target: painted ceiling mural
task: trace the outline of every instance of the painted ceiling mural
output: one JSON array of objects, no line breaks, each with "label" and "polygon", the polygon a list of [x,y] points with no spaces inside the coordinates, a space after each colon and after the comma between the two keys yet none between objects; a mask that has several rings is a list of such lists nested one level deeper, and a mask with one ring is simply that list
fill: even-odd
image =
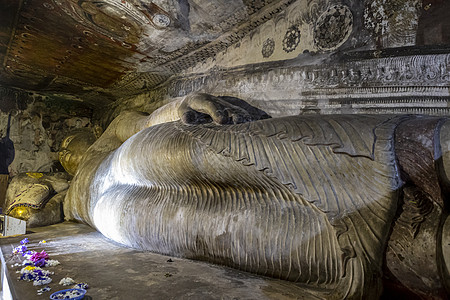
[{"label": "painted ceiling mural", "polygon": [[0,14],[0,85],[43,93],[55,94],[76,100],[90,101],[96,105],[109,104],[117,99],[151,90],[168,80],[179,75],[209,72],[219,69],[296,60],[298,64],[314,64],[317,59],[340,62],[343,53],[352,56],[353,61],[367,51],[383,56],[386,49],[411,47],[413,52],[422,45],[432,45],[426,51],[442,53],[450,43],[449,2],[442,0],[349,1],[345,0],[213,0],[0,0],[1,7]]},{"label": "painted ceiling mural", "polygon": [[[75,94],[79,88],[100,90],[109,87],[125,74],[136,72],[153,72],[154,82],[159,82],[174,73],[173,68],[166,68],[164,64],[216,40],[220,36],[247,21],[249,16],[257,14],[260,9],[273,2],[278,6],[288,1],[228,1],[178,0],[156,1],[120,0],[33,0],[29,1],[1,0],[2,10],[1,26],[3,50],[1,56],[3,63],[2,84],[41,91],[49,90]],[[211,51],[201,55],[212,55]]]}]

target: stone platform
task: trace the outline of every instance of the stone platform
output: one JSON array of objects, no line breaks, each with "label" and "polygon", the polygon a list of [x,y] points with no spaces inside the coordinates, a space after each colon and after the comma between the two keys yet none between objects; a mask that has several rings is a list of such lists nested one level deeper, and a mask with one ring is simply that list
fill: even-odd
[{"label": "stone platform", "polygon": [[[316,299],[294,283],[254,275],[229,268],[196,261],[165,256],[152,253],[133,250],[111,241],[87,225],[76,223],[66,222],[60,224],[39,228],[32,228],[24,235],[14,237],[0,238],[2,273],[3,299],[49,299],[50,293],[67,288],[58,284],[63,277],[70,277],[77,282],[87,282],[90,287],[84,299],[112,300],[117,299],[262,299]],[[46,250],[51,259],[58,260],[61,264],[57,266],[45,268],[54,272],[50,286],[52,290],[37,296],[37,290],[44,286],[36,287],[31,282],[19,281],[16,271],[22,268],[12,266],[24,258],[11,255],[12,251],[25,237],[29,239],[28,249],[36,251]],[[44,244],[38,244],[43,240],[48,242]]]}]

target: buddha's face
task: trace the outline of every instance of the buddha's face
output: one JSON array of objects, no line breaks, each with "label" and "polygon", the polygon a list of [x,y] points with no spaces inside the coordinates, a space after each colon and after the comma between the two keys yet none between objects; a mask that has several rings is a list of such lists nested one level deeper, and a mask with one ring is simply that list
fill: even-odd
[{"label": "buddha's face", "polygon": [[94,143],[96,139],[94,134],[90,131],[86,130],[87,131],[79,131],[65,138],[62,143],[59,153],[59,160],[61,164],[67,172],[71,175],[75,175],[77,169],[84,155],[89,147]]}]

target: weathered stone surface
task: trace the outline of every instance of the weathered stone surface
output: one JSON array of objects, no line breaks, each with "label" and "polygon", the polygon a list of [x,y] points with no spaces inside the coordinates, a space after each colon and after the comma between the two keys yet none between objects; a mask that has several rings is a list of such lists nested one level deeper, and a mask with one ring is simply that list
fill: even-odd
[{"label": "weathered stone surface", "polygon": [[[392,226],[409,217],[407,208],[399,209],[399,199],[404,183],[401,177],[400,168],[411,177],[428,178],[428,173],[411,173],[407,167],[411,166],[400,149],[416,142],[432,147],[440,147],[438,140],[430,139],[429,143],[414,134],[422,132],[410,127],[417,122],[427,124],[422,135],[432,137],[439,132],[443,118],[386,115],[382,116],[331,115],[327,116],[298,116],[270,119],[232,125],[196,124],[208,120],[203,117],[183,119],[190,124],[173,121],[173,109],[184,112],[182,101],[178,107],[169,104],[167,117],[172,123],[163,123],[155,117],[129,113],[120,115],[87,152],[68,192],[64,208],[66,217],[86,222],[114,241],[139,249],[224,264],[247,271],[301,283],[312,293],[321,298],[377,298],[381,295],[383,266],[386,246],[401,244],[403,234],[397,234],[396,226],[391,236]],[[442,259],[442,254],[429,257],[427,278],[432,278],[432,285],[419,286],[404,276],[411,291],[442,298],[445,294],[445,274],[436,269]],[[410,242],[419,252],[411,251],[411,261],[419,260],[423,252],[432,252],[439,248],[441,236],[428,236],[426,226],[422,224],[420,228],[412,226],[419,238]],[[211,115],[214,120],[235,123],[236,119],[215,118],[214,114],[229,111],[213,97],[201,97],[188,103],[190,108]],[[430,214],[432,232],[440,232],[446,215],[439,209]],[[422,202],[406,184],[404,202],[419,201],[417,205],[421,210]],[[428,185],[410,181],[425,191],[440,178],[432,176]],[[400,269],[394,276],[414,272],[415,266],[405,264],[406,271]],[[417,168],[427,167],[426,163],[417,161]],[[421,247],[425,234],[429,247]],[[387,268],[394,266],[390,261],[388,252]],[[432,156],[431,164],[439,158]],[[165,110],[156,112],[165,116]]]},{"label": "weathered stone surface", "polygon": [[[270,300],[287,300],[298,299],[311,300],[318,299],[297,285],[292,283],[271,278],[258,276],[226,267],[140,251],[122,246],[107,239],[94,229],[84,224],[67,222],[61,224],[33,229],[27,232],[28,248],[35,251],[45,250],[52,259],[58,260],[61,264],[47,269],[54,272],[50,286],[53,290],[40,296],[36,294],[37,288],[30,282],[18,281],[16,270],[21,268],[10,266],[22,262],[22,257],[14,257],[11,252],[25,236],[4,238],[0,238],[0,245],[2,264],[6,271],[6,277],[14,299],[40,300],[47,299],[51,293],[68,288],[57,283],[63,278],[70,277],[77,282],[86,282],[90,285],[85,299],[109,299],[113,300],[134,299],[145,299],[230,300],[234,299],[251,300],[255,299]],[[43,240],[47,241],[46,245],[38,243]]]},{"label": "weathered stone surface", "polygon": [[[75,174],[81,155],[94,140],[91,129],[97,121],[105,127],[114,119],[106,134],[90,149],[68,198],[67,214],[96,226],[115,239],[139,247],[224,263],[254,272],[307,282],[311,287],[339,291],[337,295],[378,296],[382,270],[385,282],[392,280],[392,289],[408,290],[423,297],[445,297],[449,263],[443,259],[448,233],[442,229],[449,211],[447,196],[450,190],[448,128],[445,118],[450,115],[450,49],[449,2],[441,0],[345,1],[313,0],[254,1],[196,0],[183,1],[111,0],[92,1],[60,0],[11,1],[0,0],[4,3],[0,16],[0,84],[36,91],[40,94],[2,88],[0,99],[0,127],[8,113],[13,112],[12,140],[16,143],[16,160],[11,167],[11,173],[56,170],[57,152],[70,174]],[[334,115],[329,117],[287,118],[226,127],[197,124],[202,122],[235,123],[257,120],[245,107],[231,103],[231,97],[238,97],[276,117],[299,115]],[[73,114],[54,106],[61,97],[104,108],[96,109],[94,120],[91,113]],[[319,233],[290,238],[279,234],[292,225],[297,232],[307,218],[315,219]],[[227,217],[235,227],[234,235],[205,232],[201,227],[223,228]],[[190,215],[197,228],[175,212],[175,202],[180,211],[191,205],[201,208]],[[138,224],[131,228],[113,223],[125,216],[107,217],[135,209],[127,224]],[[74,135],[58,147],[70,129],[88,129],[89,135]],[[188,103],[198,92],[220,95]],[[444,118],[395,117],[409,113],[439,116]],[[161,219],[135,220],[147,210]],[[262,216],[273,234],[262,237],[257,235],[264,230]],[[319,141],[315,144],[308,143],[309,129]],[[127,196],[142,200],[139,204],[127,204]],[[333,197],[346,205],[327,206]],[[59,201],[45,207],[52,215]],[[306,262],[302,254],[319,253]],[[129,109],[155,114],[122,113]],[[298,253],[286,253],[278,249],[291,249],[292,244]],[[381,208],[371,206],[384,200],[389,203]],[[380,117],[352,116],[346,114],[374,114]],[[153,195],[158,203],[143,205]],[[230,252],[220,252],[219,244],[225,245]],[[185,234],[190,238],[176,236],[171,230]],[[158,225],[148,229],[139,222]],[[211,214],[218,214],[216,222],[209,220]],[[270,248],[260,246],[268,238]],[[381,215],[366,217],[373,210]],[[141,128],[157,125],[144,133]],[[211,98],[215,104],[205,110]],[[361,180],[361,192],[354,187]],[[374,153],[384,153],[387,157],[377,157]],[[139,136],[124,142],[135,133]],[[349,130],[348,123],[358,130]],[[229,217],[236,210],[236,219]]]},{"label": "weathered stone surface", "polygon": [[448,271],[445,266],[442,248],[443,236],[450,234],[443,231],[443,225],[446,220],[448,203],[446,192],[448,188],[448,178],[445,173],[449,166],[442,165],[442,156],[448,156],[448,138],[446,138],[449,120],[441,119],[427,119],[416,117],[402,123],[396,131],[396,139],[395,146],[399,164],[405,184],[403,191],[403,196],[395,223],[389,240],[386,257],[386,266],[390,275],[389,279],[395,285],[404,286],[422,297],[429,299],[446,299]]},{"label": "weathered stone surface", "polygon": [[[152,90],[173,77],[191,73],[197,77],[225,69],[248,67],[258,70],[268,62],[286,65],[297,59],[294,65],[318,65],[326,63],[338,64],[343,62],[342,58],[349,54],[352,59],[369,51],[371,58],[409,55],[449,53],[450,36],[448,22],[449,3],[441,0],[425,1],[414,0],[337,2],[326,0],[241,1],[212,1],[201,0],[176,2],[164,1],[150,2],[146,0],[103,0],[94,5],[89,1],[61,0],[46,1],[40,0],[18,4],[10,0],[2,0],[4,9],[0,19],[1,40],[0,58],[3,63],[1,71],[3,84],[47,94],[63,95],[69,99],[81,99],[97,106],[113,104],[114,100],[126,98],[146,92],[152,92],[152,98],[159,95]],[[226,91],[226,95],[244,97],[237,88]],[[406,86],[408,80],[402,79],[396,86]],[[284,76],[278,76],[275,81],[284,81]],[[196,91],[211,93],[214,91],[205,89]],[[403,52],[391,54],[392,50]],[[262,84],[258,90],[265,90]],[[391,52],[384,56],[385,51]]]},{"label": "weathered stone surface", "polygon": [[94,127],[91,120],[92,116],[92,109],[78,102],[66,102],[56,98],[42,97],[34,93],[29,94],[22,91],[8,88],[0,87],[0,134],[3,138],[6,134],[8,115],[11,114],[11,119],[10,138],[14,144],[15,152],[15,158],[9,168],[10,175],[14,176],[20,173],[27,172],[35,172],[64,171],[58,160],[58,152],[63,139],[68,136],[71,131],[77,129]]}]

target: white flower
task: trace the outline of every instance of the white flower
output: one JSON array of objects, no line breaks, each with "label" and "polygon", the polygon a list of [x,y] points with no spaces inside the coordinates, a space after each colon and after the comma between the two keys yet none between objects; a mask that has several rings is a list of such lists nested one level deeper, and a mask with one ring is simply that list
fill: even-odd
[{"label": "white flower", "polygon": [[68,277],[62,279],[61,280],[59,283],[61,285],[65,286],[74,284],[75,282],[72,278]]},{"label": "white flower", "polygon": [[61,263],[57,260],[47,260],[45,266],[46,267],[53,267],[58,265]]},{"label": "white flower", "polygon": [[33,285],[36,286],[47,284],[51,282],[52,280],[51,278],[47,276],[40,280],[37,280],[33,281]]}]

